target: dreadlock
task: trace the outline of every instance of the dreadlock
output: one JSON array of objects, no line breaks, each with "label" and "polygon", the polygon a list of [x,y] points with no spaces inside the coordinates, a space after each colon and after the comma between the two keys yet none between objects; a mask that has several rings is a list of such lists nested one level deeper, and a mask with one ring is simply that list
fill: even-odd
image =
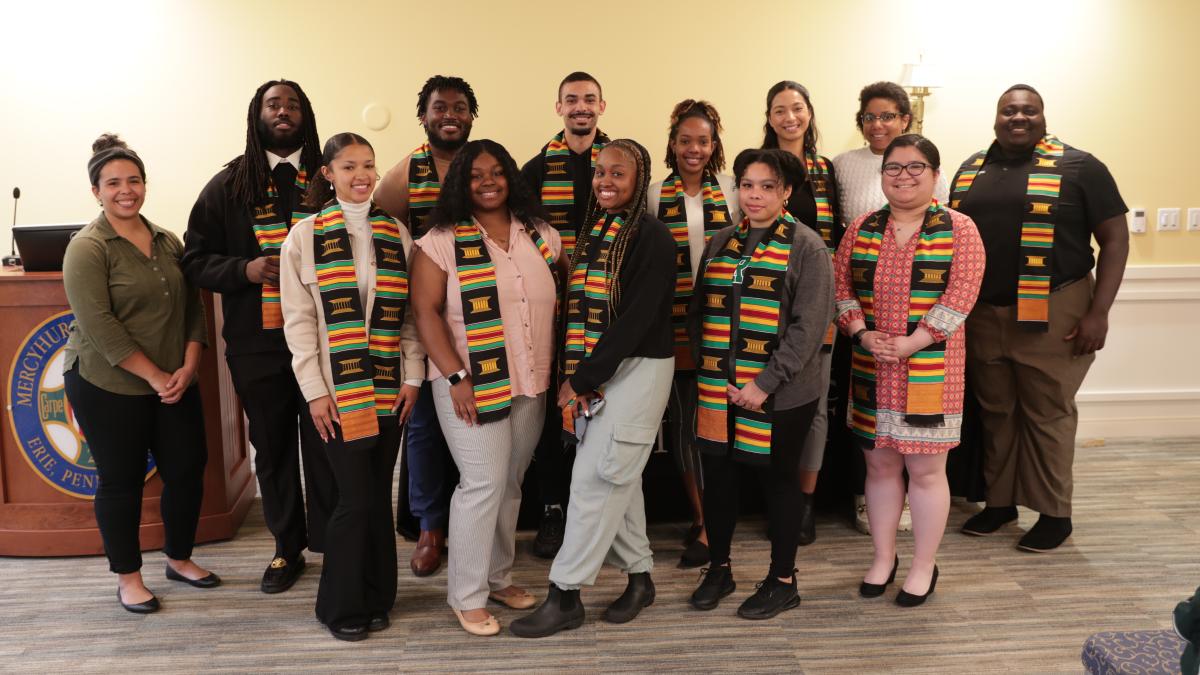
[{"label": "dreadlock", "polygon": [[672,147],[678,133],[679,125],[688,118],[696,118],[706,121],[711,129],[713,150],[705,168],[715,175],[724,169],[725,159],[720,134],[723,129],[719,114],[711,103],[703,100],[685,99],[676,105],[671,114],[669,136],[665,160],[667,167],[673,171],[678,172],[675,154]]},{"label": "dreadlock", "polygon": [[264,96],[271,87],[278,85],[288,86],[295,91],[300,101],[302,115],[300,140],[302,141],[301,166],[309,176],[314,176],[320,165],[320,144],[316,127],[315,116],[310,101],[298,83],[284,79],[267,81],[257,89],[249,105],[247,120],[246,148],[244,154],[225,164],[231,170],[226,180],[233,199],[251,210],[265,199],[271,172],[257,127],[261,114]]},{"label": "dreadlock", "polygon": [[[637,184],[631,199],[625,206],[624,224],[613,241],[605,265],[606,276],[609,284],[607,290],[610,311],[615,317],[621,294],[619,275],[629,243],[638,233],[641,221],[646,212],[646,198],[650,182],[649,169],[652,160],[647,150],[634,140],[622,138],[611,141],[602,148],[602,152],[611,148],[620,151],[635,163],[637,175]],[[589,200],[589,206],[569,268],[573,270],[580,260],[586,260],[591,242],[591,227],[603,212],[593,195]]]},{"label": "dreadlock", "polygon": [[462,78],[451,76],[436,75],[427,79],[419,93],[417,105],[417,116],[420,120],[426,113],[430,99],[434,91],[457,91],[467,98],[470,114],[473,119],[478,117],[478,102],[471,86]]}]

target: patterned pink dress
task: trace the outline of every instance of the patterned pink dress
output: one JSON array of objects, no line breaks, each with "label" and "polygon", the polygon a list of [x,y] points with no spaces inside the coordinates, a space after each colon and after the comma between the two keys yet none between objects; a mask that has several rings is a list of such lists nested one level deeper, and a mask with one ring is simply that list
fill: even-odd
[{"label": "patterned pink dress", "polygon": [[[938,341],[946,340],[943,400],[944,424],[933,427],[910,425],[904,421],[907,393],[907,360],[892,364],[876,363],[876,447],[893,449],[902,454],[934,454],[948,451],[959,444],[965,384],[965,321],[976,301],[985,266],[985,251],[974,222],[964,214],[948,208],[953,228],[953,255],[947,286],[940,299],[919,323]],[[912,264],[919,236],[915,234],[902,246],[897,245],[893,225],[889,219],[881,246],[874,281],[876,329],[895,336],[907,334]],[[852,286],[850,263],[851,253],[861,225],[872,213],[865,213],[852,223],[843,237],[835,258],[835,278],[836,324],[845,333],[851,321],[865,319]]]}]

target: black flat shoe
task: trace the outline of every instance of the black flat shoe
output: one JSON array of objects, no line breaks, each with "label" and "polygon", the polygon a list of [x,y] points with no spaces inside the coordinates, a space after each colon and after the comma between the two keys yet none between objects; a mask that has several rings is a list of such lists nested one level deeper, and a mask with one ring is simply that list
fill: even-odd
[{"label": "black flat shoe", "polygon": [[878,597],[884,594],[888,585],[894,582],[898,568],[898,554],[895,558],[894,565],[886,582],[882,584],[874,584],[865,581],[861,582],[859,592],[861,597],[866,598],[873,598]]},{"label": "black flat shoe", "polygon": [[583,606],[580,600],[579,590],[564,591],[551,582],[545,601],[533,612],[512,622],[510,626],[510,632],[519,637],[536,638],[551,636],[563,630],[575,629],[583,624],[585,615]]},{"label": "black flat shoe", "polygon": [[1021,538],[1016,546],[1020,550],[1037,553],[1044,553],[1055,549],[1062,545],[1071,534],[1073,530],[1071,518],[1055,517],[1041,515],[1033,527]]},{"label": "black flat shoe", "polygon": [[736,591],[736,584],[732,577],[731,566],[723,565],[704,569],[701,573],[703,579],[700,585],[689,598],[689,603],[693,608],[703,611],[708,611],[714,609],[719,605],[719,601]]},{"label": "black flat shoe", "polygon": [[1018,520],[1018,512],[1016,506],[1002,507],[994,507],[988,506],[967,520],[961,528],[962,533],[975,536],[986,536],[994,533],[1005,525]]},{"label": "black flat shoe", "polygon": [[378,632],[387,629],[390,625],[390,619],[387,614],[382,614],[372,617],[366,626],[367,632]]},{"label": "black flat shoe", "polygon": [[260,588],[263,593],[272,594],[284,592],[291,588],[299,578],[306,567],[306,563],[303,555],[299,555],[293,560],[289,561],[282,557],[275,557],[268,566],[263,575]]},{"label": "black flat shoe", "polygon": [[930,595],[934,592],[938,578],[939,571],[937,566],[935,565],[928,590],[923,595],[917,595],[909,593],[901,589],[897,595],[895,601],[897,605],[904,607],[915,607],[924,603]]},{"label": "black flat shoe", "polygon": [[157,597],[153,596],[148,600],[138,603],[127,603],[123,601],[119,587],[117,593],[118,600],[122,607],[127,611],[138,614],[147,614],[156,612],[161,609],[161,605]]},{"label": "black flat shoe", "polygon": [[697,540],[696,540],[687,545],[681,556],[678,566],[681,569],[688,569],[700,567],[710,562],[710,552],[707,545]]},{"label": "black flat shoe", "polygon": [[746,619],[757,620],[763,620],[772,618],[784,611],[800,606],[801,599],[798,595],[794,569],[790,583],[781,582],[774,576],[769,576],[757,584],[755,594],[745,600],[737,611],[738,616]]},{"label": "black flat shoe", "polygon": [[214,573],[210,573],[206,576],[200,579],[192,580],[176,572],[170,565],[166,565],[166,578],[169,580],[183,582],[193,587],[205,589],[217,587],[221,584],[221,579]]},{"label": "black flat shoe", "polygon": [[628,574],[627,587],[620,597],[611,604],[604,612],[602,617],[606,622],[619,624],[631,621],[645,608],[654,603],[656,590],[649,572]]},{"label": "black flat shoe", "polygon": [[351,642],[365,640],[368,636],[368,624],[359,624],[357,625],[348,625],[340,627],[328,627],[330,634],[334,637],[339,640]]}]

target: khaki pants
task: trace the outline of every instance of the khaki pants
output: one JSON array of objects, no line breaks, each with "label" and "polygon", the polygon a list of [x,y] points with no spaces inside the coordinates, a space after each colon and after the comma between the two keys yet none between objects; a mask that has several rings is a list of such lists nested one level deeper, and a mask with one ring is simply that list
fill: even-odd
[{"label": "khaki pants", "polygon": [[1079,281],[1051,294],[1048,333],[1031,332],[1017,326],[1015,305],[1004,308],[978,302],[967,321],[967,351],[969,380],[981,407],[988,506],[996,507],[1023,505],[1047,516],[1071,517],[1072,471],[1078,414],[1075,396],[1094,359],[1094,355],[1073,356],[1074,342],[1063,340],[1090,307],[1092,292],[1091,278]]}]

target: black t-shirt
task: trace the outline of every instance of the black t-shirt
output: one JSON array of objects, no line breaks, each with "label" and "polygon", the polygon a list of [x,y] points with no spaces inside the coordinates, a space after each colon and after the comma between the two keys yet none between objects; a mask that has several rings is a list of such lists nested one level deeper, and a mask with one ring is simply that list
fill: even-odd
[{"label": "black t-shirt", "polygon": [[[817,224],[817,208],[813,191],[811,174],[804,183],[793,186],[791,195],[786,206],[788,212],[798,221],[820,234]],[[826,160],[829,172],[825,179],[827,184],[828,196],[833,217],[832,231],[833,245],[835,249],[839,244],[845,228],[839,213],[840,209],[839,189],[832,161]]]},{"label": "black t-shirt", "polygon": [[[1015,305],[1022,259],[1020,247],[1021,227],[1026,207],[1027,180],[1033,164],[1032,153],[1017,157],[1007,156],[994,144],[971,187],[956,209],[972,218],[978,229],[985,248],[987,262],[978,301],[999,306]],[[1126,212],[1127,208],[1107,167],[1090,153],[1067,147],[1062,164],[1063,172],[1051,260],[1051,288],[1085,277],[1096,265],[1090,239],[1096,226],[1103,221]]]},{"label": "black t-shirt", "polygon": [[[592,170],[591,161],[591,147],[587,151],[580,153],[570,152],[567,164],[568,175],[557,179],[567,179],[573,181],[573,203],[570,208],[569,220],[578,236],[591,194]],[[528,187],[540,201],[542,183],[545,178],[546,162],[544,149],[522,166],[521,174]],[[554,210],[554,207],[545,207],[547,211]]]}]

